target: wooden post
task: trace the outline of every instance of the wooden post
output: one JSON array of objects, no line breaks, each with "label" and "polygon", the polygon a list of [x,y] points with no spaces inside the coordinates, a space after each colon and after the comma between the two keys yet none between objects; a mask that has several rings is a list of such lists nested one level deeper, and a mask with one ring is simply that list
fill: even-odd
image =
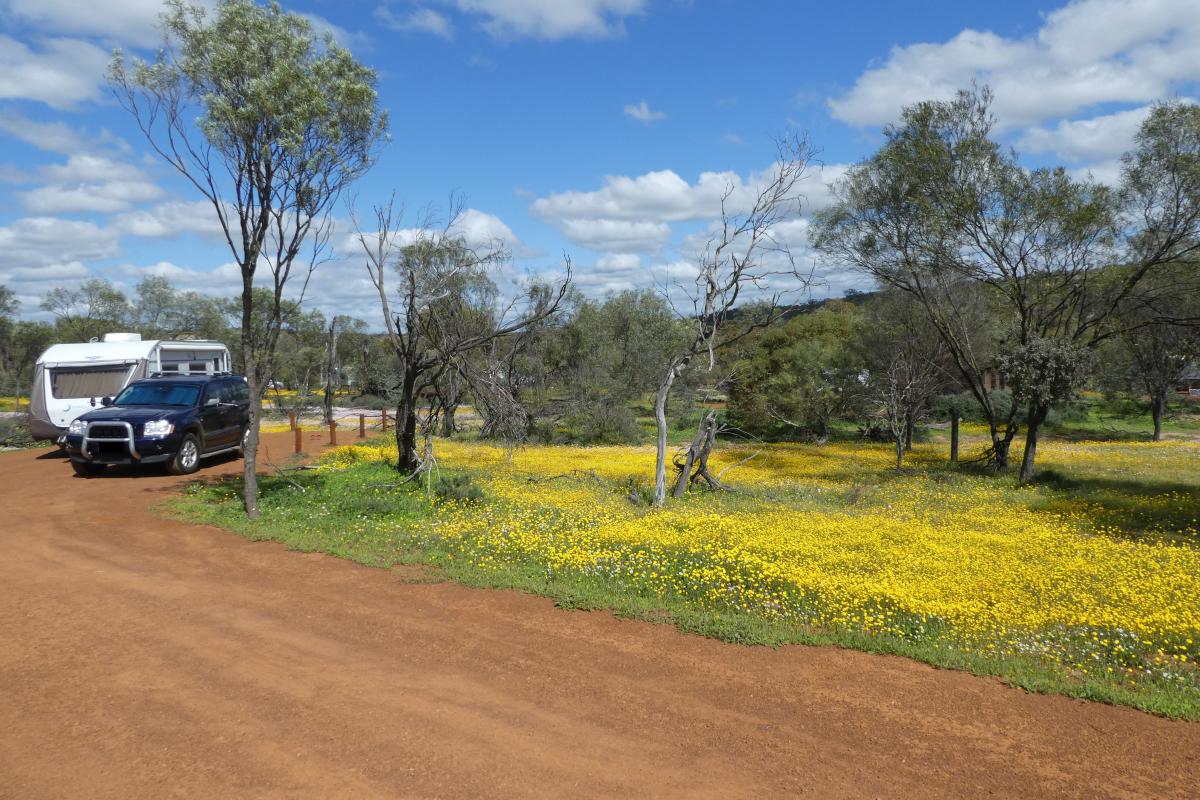
[{"label": "wooden post", "polygon": [[295,453],[298,454],[302,453],[302,431],[299,425],[293,425],[294,437],[294,445]]},{"label": "wooden post", "polygon": [[298,426],[297,425],[297,416],[295,411],[288,412],[290,427],[291,431],[296,431]]},{"label": "wooden post", "polygon": [[337,444],[336,432],[337,424],[335,420],[331,420],[329,424],[329,444],[332,446],[336,446]]},{"label": "wooden post", "polygon": [[952,413],[951,426],[951,440],[950,463],[955,465],[958,463],[959,443],[959,416],[956,412]]},{"label": "wooden post", "polygon": [[360,413],[359,418],[359,438],[365,438],[366,434],[365,419],[365,415]]},{"label": "wooden post", "polygon": [[388,430],[388,413],[387,409],[382,409],[382,431],[385,432]]}]

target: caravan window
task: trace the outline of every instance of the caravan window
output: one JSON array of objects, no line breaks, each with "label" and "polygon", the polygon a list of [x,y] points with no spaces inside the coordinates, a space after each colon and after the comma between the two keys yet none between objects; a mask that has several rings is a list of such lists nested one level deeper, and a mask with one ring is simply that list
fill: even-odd
[{"label": "caravan window", "polygon": [[51,368],[50,372],[52,396],[57,399],[70,399],[100,397],[114,395],[124,386],[129,370],[129,366]]}]

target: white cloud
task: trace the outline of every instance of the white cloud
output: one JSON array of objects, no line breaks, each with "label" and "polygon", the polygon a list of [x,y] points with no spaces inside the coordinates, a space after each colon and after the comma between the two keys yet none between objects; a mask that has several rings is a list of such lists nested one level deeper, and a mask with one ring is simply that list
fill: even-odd
[{"label": "white cloud", "polygon": [[[712,220],[720,217],[723,197],[729,212],[735,214],[749,207],[761,186],[771,177],[772,168],[743,177],[733,172],[705,172],[693,183],[689,183],[672,170],[653,171],[637,177],[611,176],[605,178],[601,188],[590,192],[570,191],[553,194],[536,200],[531,205],[531,213],[561,230],[574,244],[605,252],[618,253],[656,253],[672,239],[672,224]],[[822,168],[814,167],[799,187],[802,198],[801,208],[806,212],[822,207],[830,201],[827,183],[836,179],[845,169],[845,165],[833,165]]]},{"label": "white cloud", "polygon": [[116,234],[91,222],[44,217],[23,218],[0,228],[0,283],[11,287],[21,303],[24,315],[36,315],[38,303],[45,294],[58,286],[75,284],[91,276],[86,263],[115,256],[120,252]]},{"label": "white cloud", "polygon": [[649,218],[659,221],[675,222],[710,217],[719,212],[721,195],[732,185],[735,189],[744,183],[735,172],[706,172],[701,174],[695,184],[690,184],[672,170],[658,170],[635,177],[607,176],[601,188],[590,192],[568,191],[537,199],[530,207],[534,214],[550,222],[566,219],[588,219],[643,220]]},{"label": "white cloud", "polygon": [[[504,248],[517,257],[533,257],[538,255],[537,251],[527,247],[505,222],[495,215],[472,208],[462,210],[450,231],[451,235],[461,236],[468,247],[481,252]],[[348,220],[338,220],[335,225],[333,254],[336,259],[360,259],[363,254],[362,245]],[[430,234],[431,229],[441,230],[439,225],[434,224],[426,228],[415,226],[396,230],[394,243],[399,247],[404,247]],[[368,242],[374,236],[374,232],[367,232]]]},{"label": "white cloud", "polygon": [[641,257],[635,254],[617,253],[607,253],[597,260],[595,267],[597,271],[604,272],[619,272],[637,269],[641,267]]},{"label": "white cloud", "polygon": [[494,37],[507,39],[526,38],[557,40],[572,37],[603,38],[623,33],[623,22],[626,17],[643,13],[647,0],[449,0],[462,12],[483,17],[483,28]]},{"label": "white cloud", "polygon": [[89,221],[71,220],[48,217],[29,217],[20,219],[5,227],[0,227],[0,251],[4,256],[0,263],[3,269],[14,269],[28,267],[43,267],[53,264],[74,261],[87,261],[110,258],[119,253],[117,233]]},{"label": "white cloud", "polygon": [[121,264],[106,270],[107,275],[125,286],[132,286],[147,277],[159,277],[167,279],[174,287],[187,291],[195,291],[209,296],[230,297],[239,295],[242,287],[240,267],[234,262],[226,262],[210,268],[193,268],[181,266],[169,261],[160,261],[149,265]]},{"label": "white cloud", "polygon": [[15,112],[5,111],[0,117],[0,132],[45,151],[66,154],[82,151],[88,146],[85,138],[79,131],[61,122],[38,122]]},{"label": "white cloud", "polygon": [[635,120],[645,124],[649,124],[667,118],[667,113],[653,110],[648,106],[647,101],[643,100],[638,105],[630,104],[625,106],[624,111],[625,115]]},{"label": "white cloud", "polygon": [[53,214],[67,212],[88,212],[109,213],[122,211],[134,204],[154,200],[163,194],[162,188],[147,178],[142,170],[128,163],[97,154],[82,153],[69,156],[67,163],[51,165],[42,170],[41,175],[48,184],[22,193],[23,203],[34,214]]},{"label": "white cloud", "polygon": [[0,5],[11,17],[28,26],[41,31],[63,34],[100,37],[111,41],[142,46],[151,46],[161,43],[162,38],[159,26],[159,16],[165,9],[163,0],[104,0],[100,2],[81,2],[77,0],[0,0]]},{"label": "white cloud", "polygon": [[87,212],[110,213],[127,209],[133,204],[156,199],[164,192],[154,183],[129,181],[111,181],[103,184],[89,184],[74,186],[53,185],[41,187],[22,193],[23,202],[29,211],[36,214],[49,214],[73,212]]},{"label": "white cloud", "polygon": [[515,255],[525,257],[532,255],[533,251],[526,247],[508,225],[497,216],[474,209],[467,209],[459,215],[452,230],[456,234],[462,236],[469,247],[481,250],[496,248],[505,248]]},{"label": "white cloud", "polygon": [[86,279],[90,274],[85,266],[79,261],[68,262],[34,267],[13,268],[6,272],[6,281],[15,284],[44,283],[56,285],[60,282]]},{"label": "white cloud", "polygon": [[110,225],[121,234],[145,238],[172,238],[183,233],[192,233],[219,239],[223,234],[213,206],[207,200],[197,201],[171,201],[162,203],[147,209],[140,209],[116,215],[110,221]]},{"label": "white cloud", "polygon": [[1019,140],[1017,146],[1022,152],[1035,153],[1051,153],[1061,160],[1072,163],[1096,160],[1113,159],[1129,149],[1139,128],[1148,115],[1151,107],[1149,105],[1088,119],[1059,121],[1054,127],[1033,128],[1025,132]]},{"label": "white cloud", "polygon": [[350,31],[317,14],[309,12],[294,12],[309,22],[312,28],[312,32],[318,37],[329,36],[332,40],[343,48],[350,49],[369,44],[369,38],[366,34]]},{"label": "white cloud", "polygon": [[424,7],[418,7],[405,14],[398,14],[385,6],[379,6],[375,12],[375,16],[384,24],[393,30],[404,32],[409,31],[432,34],[448,40],[454,37],[453,25],[446,16],[430,8]]},{"label": "white cloud", "polygon": [[619,253],[658,252],[671,240],[671,227],[663,222],[610,219],[564,219],[558,225],[565,236],[574,243],[593,250]]},{"label": "white cloud", "polygon": [[58,109],[71,109],[83,102],[96,98],[111,54],[83,40],[55,38],[43,41],[37,50],[9,36],[0,35],[0,99],[15,99],[39,101]]},{"label": "white cloud", "polygon": [[1195,0],[1078,0],[1048,15],[1037,35],[1020,39],[1002,37],[990,32],[966,29],[944,43],[922,43],[894,48],[884,62],[865,71],[847,94],[828,100],[834,117],[854,125],[876,125],[896,121],[902,107],[923,100],[948,98],[974,81],[988,85],[995,91],[994,111],[1002,127],[1025,126],[1070,115],[1105,103],[1145,103],[1165,96],[1182,82],[1194,81],[1200,73],[1200,4]]},{"label": "white cloud", "polygon": [[738,134],[728,132],[721,135],[721,140],[726,143],[737,146],[741,146],[745,144],[745,140]]}]

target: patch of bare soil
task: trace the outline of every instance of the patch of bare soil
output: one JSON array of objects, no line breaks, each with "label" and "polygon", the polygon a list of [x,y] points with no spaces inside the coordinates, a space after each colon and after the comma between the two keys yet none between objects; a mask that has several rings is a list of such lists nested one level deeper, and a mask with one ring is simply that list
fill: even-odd
[{"label": "patch of bare soil", "polygon": [[[828,648],[746,648],[679,634],[674,628],[558,609],[548,599],[427,582],[424,570],[377,570],[160,518],[148,510],[185,480],[130,471],[96,479],[75,478],[67,462],[43,451],[0,453],[0,796],[18,798],[717,797],[1098,797],[1193,798],[1200,783],[1200,725],[1172,722],[1130,710],[1021,692],[992,681],[892,658]],[[290,434],[265,437],[277,463],[286,457]],[[239,460],[207,464],[202,475],[237,471]]]}]

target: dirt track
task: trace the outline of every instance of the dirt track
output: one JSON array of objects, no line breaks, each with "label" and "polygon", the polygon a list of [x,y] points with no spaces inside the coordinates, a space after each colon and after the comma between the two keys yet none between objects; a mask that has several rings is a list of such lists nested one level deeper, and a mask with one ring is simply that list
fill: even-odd
[{"label": "dirt track", "polygon": [[[244,540],[221,530],[166,522],[147,510],[182,481],[165,475],[74,479],[69,464],[42,451],[0,455],[0,798],[442,797],[1196,797],[1200,776],[1200,725],[1168,722],[1130,710],[1024,693],[990,681],[891,658],[825,648],[744,648],[680,634],[670,628],[556,609],[549,601],[513,593],[405,582],[404,575]],[[288,434],[266,437],[277,458],[287,450]],[[237,470],[239,461],[206,466],[205,474]]]}]

